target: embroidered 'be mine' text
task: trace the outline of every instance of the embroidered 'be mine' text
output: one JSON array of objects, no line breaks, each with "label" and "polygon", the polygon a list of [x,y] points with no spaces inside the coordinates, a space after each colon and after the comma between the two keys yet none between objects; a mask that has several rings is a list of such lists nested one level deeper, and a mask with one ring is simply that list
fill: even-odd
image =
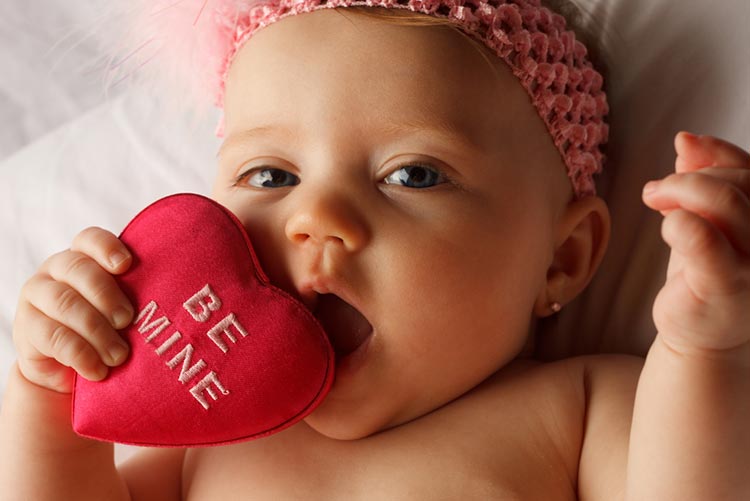
[{"label": "embroidered 'be mine' text", "polygon": [[[206,395],[214,401],[231,393],[221,382],[217,373],[213,370],[209,370],[205,359],[196,357],[193,343],[184,342],[182,333],[175,329],[169,336],[161,334],[173,324],[165,315],[154,318],[159,307],[155,300],[151,300],[139,313],[135,321],[138,332],[144,336],[144,341],[149,344],[156,342],[155,355],[165,358],[165,364],[171,371],[180,366],[178,380],[184,385],[190,385],[189,391],[194,398],[204,409],[209,410],[211,405]],[[204,287],[182,304],[195,322],[203,323],[209,320],[214,312],[218,311],[222,305],[221,300],[207,283]],[[241,339],[248,335],[247,331],[239,322],[234,313],[229,313],[205,333],[225,355],[229,352],[229,346],[224,338],[233,343],[237,343],[238,335]]]}]

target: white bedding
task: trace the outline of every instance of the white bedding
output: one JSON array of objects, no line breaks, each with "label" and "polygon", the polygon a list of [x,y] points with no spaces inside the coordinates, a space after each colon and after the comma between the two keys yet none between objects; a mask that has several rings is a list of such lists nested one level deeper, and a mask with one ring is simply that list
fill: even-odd
[{"label": "white bedding", "polygon": [[[179,191],[208,192],[218,140],[213,135],[215,116],[193,129],[176,118],[162,117],[154,98],[134,89],[105,100],[90,63],[94,61],[95,40],[51,49],[75,21],[90,22],[92,0],[4,0],[0,5],[0,117],[5,125],[0,130],[0,271],[0,389],[12,362],[11,325],[20,286],[48,255],[68,246],[73,235],[86,226],[99,225],[116,232],[140,209],[160,196]],[[659,219],[640,205],[640,189],[645,180],[668,172],[673,165],[672,136],[680,129],[719,135],[746,146],[750,143],[750,71],[748,67],[750,40],[750,3],[746,0],[582,0],[610,32],[612,128],[611,169],[605,191],[614,215],[613,242],[603,268],[587,293],[563,311],[553,333],[544,335],[543,353],[583,353],[601,350],[643,353],[654,333],[650,318],[651,301],[661,283],[666,251],[658,238]]]}]

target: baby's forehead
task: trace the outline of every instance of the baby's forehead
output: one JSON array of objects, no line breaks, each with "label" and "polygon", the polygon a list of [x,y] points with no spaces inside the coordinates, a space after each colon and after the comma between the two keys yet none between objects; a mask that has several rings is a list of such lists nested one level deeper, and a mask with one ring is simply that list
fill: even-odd
[{"label": "baby's forehead", "polygon": [[[443,26],[406,26],[359,14],[346,13],[346,9],[336,10],[324,10],[287,18],[259,31],[246,43],[232,62],[228,76],[232,77],[238,66],[243,67],[243,75],[249,78],[258,78],[269,72],[278,73],[287,78],[295,77],[307,80],[321,71],[337,73],[339,79],[348,78],[344,83],[358,87],[379,85],[382,77],[391,77],[403,79],[402,85],[410,84],[423,90],[435,87],[460,85],[464,92],[476,92],[512,83],[513,77],[499,58],[493,56],[488,60],[489,52],[456,30]],[[381,78],[375,80],[365,80],[376,75]]]},{"label": "baby's forehead", "polygon": [[503,62],[493,65],[461,34],[443,27],[415,27],[401,26],[363,16],[342,16],[338,11],[320,11],[282,20],[256,34],[238,54],[230,69],[225,106],[229,126],[259,127],[271,122],[320,123],[320,119],[335,121],[351,119],[354,114],[361,125],[394,133],[409,129],[430,128],[449,133],[463,133],[477,142],[494,143],[505,134],[524,129],[518,120],[539,120],[525,91]]}]

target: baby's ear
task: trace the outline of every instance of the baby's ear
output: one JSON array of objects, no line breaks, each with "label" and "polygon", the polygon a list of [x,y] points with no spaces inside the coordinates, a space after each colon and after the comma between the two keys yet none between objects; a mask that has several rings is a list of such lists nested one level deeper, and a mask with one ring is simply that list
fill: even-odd
[{"label": "baby's ear", "polygon": [[601,262],[608,244],[610,233],[610,216],[606,205],[600,197],[589,196],[584,198],[570,202],[559,219],[556,228],[554,257],[547,272],[546,287],[542,288],[535,304],[534,313],[541,318],[555,312],[555,302],[561,306],[571,301],[587,286]]}]

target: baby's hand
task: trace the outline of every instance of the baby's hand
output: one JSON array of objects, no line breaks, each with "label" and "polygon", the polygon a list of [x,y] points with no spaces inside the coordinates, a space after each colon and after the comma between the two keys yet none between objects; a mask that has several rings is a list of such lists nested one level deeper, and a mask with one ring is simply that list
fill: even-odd
[{"label": "baby's hand", "polygon": [[710,136],[696,136],[682,132],[675,137],[675,147],[677,152],[676,173],[646,185],[643,196],[645,203],[665,216],[662,227],[662,236],[671,249],[666,283],[656,298],[653,315],[660,336],[670,347],[683,353],[731,350],[750,343],[750,154],[734,145]]},{"label": "baby's hand", "polygon": [[38,385],[60,392],[71,392],[73,385],[73,369],[88,380],[101,380],[107,375],[108,367],[118,366],[127,358],[128,345],[115,330],[129,325],[134,309],[111,275],[123,273],[130,266],[131,256],[124,244],[113,234],[99,228],[88,228],[76,236],[70,249],[51,256],[27,282],[22,289],[13,327],[13,338],[18,354],[19,369],[28,380]]}]

